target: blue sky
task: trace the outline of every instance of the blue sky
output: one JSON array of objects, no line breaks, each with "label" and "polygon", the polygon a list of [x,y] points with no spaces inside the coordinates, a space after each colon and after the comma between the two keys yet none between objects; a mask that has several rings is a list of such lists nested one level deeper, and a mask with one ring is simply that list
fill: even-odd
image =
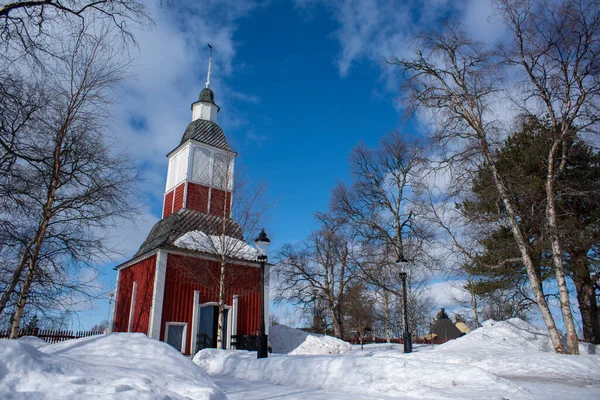
[{"label": "blue sky", "polygon": [[[233,149],[239,153],[235,168],[243,168],[251,180],[264,182],[268,189],[268,200],[276,203],[265,225],[275,247],[305,238],[314,227],[313,213],[327,210],[330,191],[339,180],[349,180],[348,156],[361,140],[374,147],[381,136],[397,128],[409,135],[419,134],[410,121],[406,122],[401,108],[398,71],[383,62],[384,57],[408,55],[412,52],[408,39],[420,31],[435,26],[450,15],[458,15],[471,35],[484,40],[494,40],[499,33],[498,23],[488,19],[492,11],[488,0],[365,1],[347,0],[321,2],[308,0],[255,2],[247,0],[152,3],[151,10],[156,22],[155,28],[137,31],[138,49],[133,51],[135,61],[130,70],[132,77],[119,91],[115,112],[118,124],[114,129],[118,149],[128,151],[143,167],[145,179],[142,189],[143,217],[139,222],[120,227],[114,233],[114,240],[124,254],[107,265],[100,280],[111,288],[116,275],[111,267],[125,260],[136,251],[151,227],[160,217],[167,167],[166,154],[178,144],[191,118],[190,104],[195,101],[205,82],[208,56],[207,41],[214,46],[214,57],[211,84],[217,104],[221,106],[218,122],[225,132]],[[107,300],[98,300],[90,310],[80,313],[77,325],[87,327],[107,317]]]}]

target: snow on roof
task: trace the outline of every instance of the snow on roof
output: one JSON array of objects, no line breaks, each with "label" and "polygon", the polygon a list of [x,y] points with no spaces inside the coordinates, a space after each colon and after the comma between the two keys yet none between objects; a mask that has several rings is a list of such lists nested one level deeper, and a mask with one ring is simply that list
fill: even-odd
[{"label": "snow on roof", "polygon": [[174,241],[174,245],[177,247],[217,255],[225,254],[229,258],[240,259],[250,261],[257,261],[257,250],[241,240],[225,235],[208,235],[201,231],[191,231],[184,234]]}]

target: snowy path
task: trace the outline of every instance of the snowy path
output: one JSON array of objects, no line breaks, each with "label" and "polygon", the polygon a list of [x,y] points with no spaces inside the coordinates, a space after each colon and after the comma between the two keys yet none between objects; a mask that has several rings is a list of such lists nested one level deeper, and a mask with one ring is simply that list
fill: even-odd
[{"label": "snowy path", "polygon": [[[251,382],[237,379],[224,375],[212,375],[212,379],[226,394],[229,400],[338,400],[344,400],[365,399],[365,394],[340,393],[286,386],[282,386],[261,382]],[[595,400],[600,399],[600,385],[566,384],[551,382],[540,383],[513,379],[512,381],[531,392],[536,400],[565,400],[569,399],[584,400]],[[403,397],[373,397],[369,395],[369,399],[376,400],[404,400],[409,398]]]},{"label": "snowy path", "polygon": [[534,396],[536,400],[564,400],[568,399],[581,400],[596,400],[600,399],[600,385],[596,384],[589,384],[577,383],[567,384],[552,382],[534,382],[515,379],[510,379],[513,383],[517,384],[531,392]]},{"label": "snowy path", "polygon": [[[251,382],[237,379],[224,375],[212,375],[211,377],[217,385],[227,396],[228,400],[324,400],[352,400],[365,399],[365,394],[340,393],[310,389],[304,389],[296,387],[282,386],[261,382]],[[389,397],[377,397],[369,396],[369,399],[376,400],[405,400],[409,398]]]}]

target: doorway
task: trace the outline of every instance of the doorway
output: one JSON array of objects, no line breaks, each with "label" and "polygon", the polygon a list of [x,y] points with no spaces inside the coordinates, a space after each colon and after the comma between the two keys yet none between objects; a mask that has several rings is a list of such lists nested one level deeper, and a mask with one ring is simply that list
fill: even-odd
[{"label": "doorway", "polygon": [[[213,304],[200,305],[200,310],[198,324],[196,350],[197,351],[207,348],[217,348],[218,313],[218,306]],[[228,349],[227,345],[230,339],[229,321],[230,315],[230,307],[226,306],[224,313],[224,324],[223,328],[224,334],[224,339],[222,345],[222,349]]]}]

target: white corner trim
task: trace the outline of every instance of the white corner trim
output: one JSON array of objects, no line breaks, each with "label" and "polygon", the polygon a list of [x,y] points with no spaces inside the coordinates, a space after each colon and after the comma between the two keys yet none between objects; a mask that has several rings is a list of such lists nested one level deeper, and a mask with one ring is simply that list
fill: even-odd
[{"label": "white corner trim", "polygon": [[[231,330],[231,334],[229,337],[229,346],[231,346],[231,337],[237,335],[237,317],[239,306],[239,295],[235,294],[233,296],[233,305],[230,312],[232,314]],[[238,346],[239,348],[240,343],[236,340],[235,345],[237,350]]]},{"label": "white corner trim", "polygon": [[133,283],[131,299],[129,316],[128,327],[128,332],[132,331],[133,322],[134,318],[135,305],[137,286],[137,281],[134,281]]},{"label": "white corner trim", "polygon": [[164,291],[166,275],[166,267],[168,254],[162,250],[158,250],[155,267],[155,276],[153,290],[153,294],[149,327],[148,336],[154,339],[160,340],[160,330],[164,297]]},{"label": "white corner trim", "polygon": [[238,312],[239,306],[239,295],[235,294],[233,296],[233,303],[231,313],[232,311],[233,316],[233,320],[231,326],[231,335],[233,336],[237,335]]},{"label": "white corner trim", "polygon": [[197,340],[194,339],[197,338],[198,325],[200,308],[200,291],[194,289],[193,308],[192,320],[191,341],[191,355],[192,357],[196,354]]},{"label": "white corner trim", "polygon": [[119,288],[120,276],[120,270],[117,270],[117,274],[115,286],[115,290],[113,296],[110,321],[109,324],[109,333],[113,332],[115,318],[116,316],[116,312],[118,301]]}]

